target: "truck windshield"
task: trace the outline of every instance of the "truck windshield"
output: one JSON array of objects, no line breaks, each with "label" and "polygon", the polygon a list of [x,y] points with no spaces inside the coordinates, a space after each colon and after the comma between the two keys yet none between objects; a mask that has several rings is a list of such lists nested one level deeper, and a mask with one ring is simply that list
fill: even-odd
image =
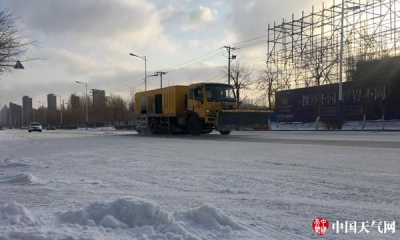
[{"label": "truck windshield", "polygon": [[210,102],[234,102],[236,101],[234,93],[233,87],[228,85],[222,84],[221,85],[217,84],[208,84],[210,85],[206,85],[206,93],[207,101]]}]

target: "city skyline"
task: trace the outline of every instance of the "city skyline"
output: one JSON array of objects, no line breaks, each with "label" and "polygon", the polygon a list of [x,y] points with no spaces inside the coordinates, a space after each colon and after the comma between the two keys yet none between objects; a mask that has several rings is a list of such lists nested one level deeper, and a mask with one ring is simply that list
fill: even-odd
[{"label": "city skyline", "polygon": [[[293,12],[298,18],[303,11],[310,12],[313,4],[320,9],[321,1],[311,0],[302,1],[288,0],[284,5],[279,1],[264,1],[260,0],[246,1],[235,0],[231,1],[213,0],[192,1],[188,0],[143,0],[89,1],[5,0],[0,3],[0,9],[10,9],[16,19],[16,26],[21,30],[20,34],[34,43],[21,61],[25,69],[2,74],[0,80],[0,100],[1,106],[10,102],[17,102],[21,96],[28,95],[40,101],[46,101],[46,93],[52,92],[65,98],[72,93],[79,95],[85,94],[85,86],[79,85],[75,81],[87,82],[89,89],[103,89],[109,93],[120,95],[125,99],[130,99],[133,92],[144,90],[145,63],[143,59],[131,56],[129,52],[141,57],[146,57],[148,89],[158,88],[160,84],[160,77],[149,77],[156,72],[168,72],[163,77],[163,86],[204,82],[226,82],[221,71],[228,65],[227,52],[223,46],[231,45],[238,48],[234,53],[237,57],[234,61],[244,64],[255,71],[255,77],[258,70],[265,66],[266,44],[251,44],[260,41],[259,37],[267,34],[268,23],[282,22],[282,17],[290,19]],[[41,105],[35,100],[32,107]]]},{"label": "city skyline", "polygon": [[[69,98],[65,99],[60,98],[57,101],[57,95],[50,93],[47,96],[47,102],[38,101],[41,105],[36,108],[32,107],[34,101],[36,100],[26,95],[21,98],[21,104],[14,102],[10,102],[1,106],[0,107],[0,126],[19,127],[23,125],[27,125],[31,122],[39,119],[46,124],[46,118],[51,117],[54,124],[61,124],[62,118],[62,112],[67,109],[62,105],[69,105],[71,109],[78,109],[83,106],[80,101],[81,97],[74,94],[70,94]],[[90,105],[93,109],[93,119],[99,119],[104,118],[103,115],[106,108],[106,99],[105,90],[91,89]]]}]

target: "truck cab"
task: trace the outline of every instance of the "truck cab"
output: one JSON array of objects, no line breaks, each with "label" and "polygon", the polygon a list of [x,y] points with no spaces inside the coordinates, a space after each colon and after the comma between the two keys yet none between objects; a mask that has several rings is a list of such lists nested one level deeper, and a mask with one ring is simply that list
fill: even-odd
[{"label": "truck cab", "polygon": [[[219,83],[200,83],[198,84],[194,84],[189,86],[188,98],[187,103],[188,121],[190,120],[191,114],[197,115],[198,121],[202,123],[203,132],[211,131],[215,126],[217,119],[218,113],[222,110],[233,110],[238,108],[238,106],[233,87],[231,85]],[[191,131],[190,126],[189,122],[188,122],[189,132]],[[227,131],[223,132],[227,134]]]}]

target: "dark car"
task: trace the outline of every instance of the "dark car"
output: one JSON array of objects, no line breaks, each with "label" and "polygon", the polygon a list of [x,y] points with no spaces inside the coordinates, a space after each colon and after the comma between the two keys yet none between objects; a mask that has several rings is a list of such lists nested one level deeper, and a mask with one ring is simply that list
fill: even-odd
[{"label": "dark car", "polygon": [[29,124],[28,131],[28,132],[35,131],[42,132],[42,127],[40,123],[36,122],[32,122]]},{"label": "dark car", "polygon": [[46,127],[46,130],[55,130],[56,129],[55,126],[56,125],[50,124]]}]

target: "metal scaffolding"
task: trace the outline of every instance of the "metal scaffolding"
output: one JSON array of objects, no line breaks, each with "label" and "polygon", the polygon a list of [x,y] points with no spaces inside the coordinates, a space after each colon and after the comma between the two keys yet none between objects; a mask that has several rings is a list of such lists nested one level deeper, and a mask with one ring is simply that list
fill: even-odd
[{"label": "metal scaffolding", "polygon": [[[343,30],[343,81],[351,81],[351,76],[355,69],[357,62],[379,59],[389,56],[398,56],[400,52],[400,4],[400,0],[360,0],[356,1],[346,0],[344,4],[344,9],[342,13],[342,3],[334,4],[330,7],[322,6],[321,10],[316,11],[313,5],[310,15],[305,15],[303,10],[301,18],[295,19],[294,13],[290,22],[284,19],[278,25],[275,21],[273,25],[268,25],[267,71],[273,72],[277,77],[278,90],[284,90],[303,87],[315,86],[339,82],[339,57],[341,38],[341,34]],[[343,29],[341,22],[343,18]]]}]

